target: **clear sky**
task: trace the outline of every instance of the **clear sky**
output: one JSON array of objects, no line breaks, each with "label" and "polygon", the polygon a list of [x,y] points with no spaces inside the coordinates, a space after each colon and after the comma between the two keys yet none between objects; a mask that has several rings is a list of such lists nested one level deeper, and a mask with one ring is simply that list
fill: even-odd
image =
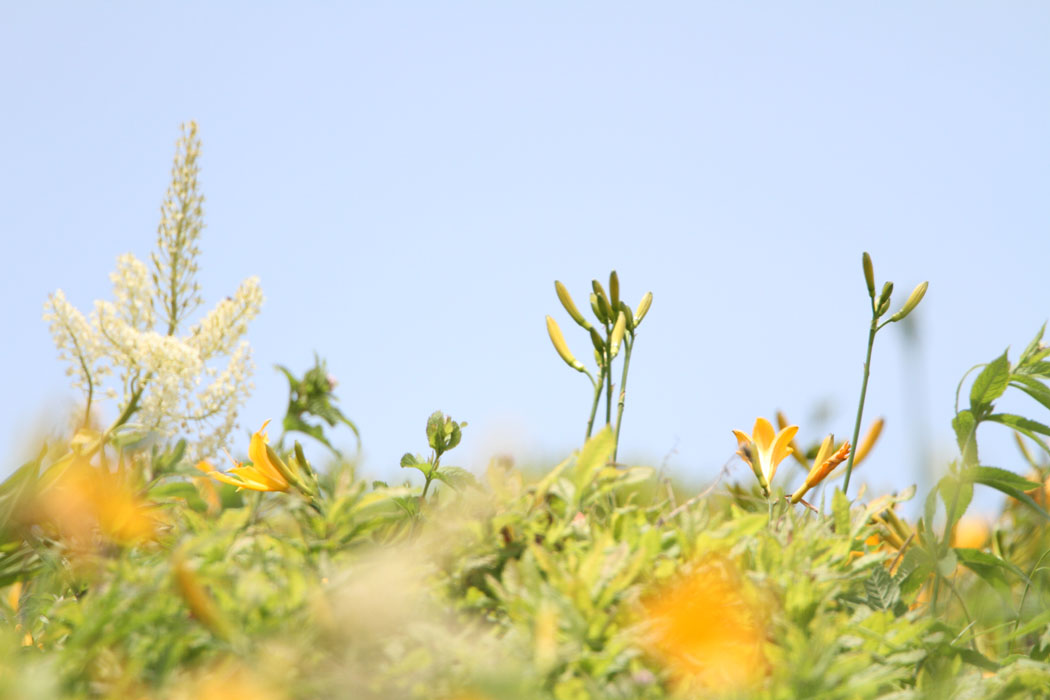
[{"label": "clear sky", "polygon": [[[201,184],[207,198],[201,279],[208,302],[229,294],[245,276],[259,275],[268,301],[249,333],[257,361],[256,388],[242,415],[245,430],[283,415],[287,387],[274,362],[304,370],[318,350],[338,379],[342,407],[362,428],[367,473],[391,476],[403,451],[423,451],[425,418],[436,408],[468,422],[460,462],[478,470],[494,452],[553,459],[579,444],[589,408],[589,384],[556,357],[544,328],[545,313],[558,318],[580,357],[590,345],[557,304],[552,281],[562,279],[579,300],[615,266],[631,304],[651,289],[656,298],[633,355],[621,456],[632,462],[667,463],[687,478],[710,479],[736,449],[731,431],[782,408],[811,440],[825,430],[848,436],[861,377],[868,309],[859,256],[869,249],[879,281],[894,279],[899,303],[923,279],[931,285],[917,316],[915,352],[909,353],[899,326],[886,329],[876,345],[867,415],[887,417],[884,440],[860,473],[876,488],[900,487],[919,479],[918,445],[950,457],[954,385],[966,369],[1011,347],[1019,351],[1050,314],[1050,5],[1036,2],[978,3],[40,3],[0,6],[0,232],[6,265],[0,280],[4,401],[0,403],[0,445],[9,469],[38,420],[71,395],[40,312],[47,294],[60,287],[82,309],[111,294],[107,275],[124,251],[145,259],[152,247],[180,121],[198,120],[203,141]],[[1007,436],[990,426],[982,437],[988,463],[1021,469]],[[1010,404],[1038,418],[1037,405]]]}]

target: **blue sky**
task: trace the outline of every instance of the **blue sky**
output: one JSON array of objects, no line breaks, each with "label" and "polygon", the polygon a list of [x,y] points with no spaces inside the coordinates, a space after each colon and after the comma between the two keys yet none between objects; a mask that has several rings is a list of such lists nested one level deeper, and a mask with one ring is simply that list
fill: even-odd
[{"label": "blue sky", "polygon": [[[201,277],[206,300],[218,300],[249,275],[259,275],[268,301],[248,335],[255,349],[257,389],[242,414],[245,429],[282,416],[287,388],[274,362],[305,370],[318,350],[340,381],[341,406],[362,428],[367,473],[394,476],[400,453],[424,449],[424,419],[437,408],[469,422],[460,460],[478,470],[494,452],[509,452],[521,460],[554,458],[579,444],[589,403],[588,383],[559,362],[544,331],[544,314],[555,314],[582,356],[587,337],[572,332],[553,292],[555,278],[583,299],[591,281],[615,267],[632,304],[650,289],[656,298],[633,355],[621,457],[647,463],[666,462],[684,477],[708,480],[734,453],[731,428],[749,429],[755,417],[785,409],[808,439],[850,433],[866,341],[867,298],[860,270],[860,252],[870,250],[879,280],[894,279],[900,303],[915,283],[930,280],[910,354],[899,327],[888,327],[876,345],[867,415],[888,418],[883,441],[861,473],[878,490],[920,480],[916,446],[950,458],[954,385],[969,366],[1025,344],[1050,314],[1047,262],[1050,258],[1050,7],[1041,3],[682,3],[243,3],[5,4],[0,11],[0,73],[5,94],[0,115],[0,208],[7,273],[0,278],[6,400],[0,404],[0,444],[5,455],[25,453],[27,434],[71,395],[40,314],[46,294],[60,287],[82,309],[109,295],[108,273],[121,252],[149,255],[180,121],[196,119],[204,141],[201,182],[207,201]],[[1006,434],[982,434],[988,463],[1021,468]],[[814,418],[820,404],[830,408],[830,420]],[[1039,415],[1019,400],[1007,405]]]}]

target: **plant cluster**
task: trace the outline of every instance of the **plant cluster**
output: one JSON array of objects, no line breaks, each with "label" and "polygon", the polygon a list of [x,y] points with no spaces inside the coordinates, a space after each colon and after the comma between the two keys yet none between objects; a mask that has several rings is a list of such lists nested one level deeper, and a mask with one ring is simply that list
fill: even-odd
[{"label": "plant cluster", "polygon": [[[560,358],[591,379],[594,392],[583,445],[549,469],[524,470],[502,457],[475,471],[447,464],[467,425],[438,411],[426,421],[427,454],[405,453],[400,465],[421,476],[396,484],[364,479],[325,430],[357,427],[336,407],[335,382],[320,359],[300,378],[283,366],[290,396],[279,439],[271,445],[266,423],[243,444],[227,445],[229,429],[182,435],[186,423],[212,414],[179,412],[204,401],[190,376],[210,376],[204,360],[233,352],[258,304],[255,284],[178,336],[200,299],[195,281],[201,198],[196,192],[197,130],[191,126],[181,141],[152,270],[128,257],[119,264],[114,304],[100,303],[89,322],[56,293],[47,306],[60,354],[85,392],[85,419],[0,483],[0,698],[63,698],[343,698],[477,700],[627,698],[1029,698],[1050,696],[1049,427],[1036,419],[995,411],[1001,395],[1012,389],[1050,410],[1050,353],[1041,331],[1012,364],[1007,353],[981,366],[953,422],[960,450],[912,523],[898,512],[916,488],[880,495],[847,492],[853,470],[870,457],[885,423],[879,418],[859,437],[875,333],[915,310],[926,290],[925,282],[889,317],[891,283],[876,296],[871,257],[862,257],[872,314],[861,394],[851,441],[827,436],[802,449],[797,425],[758,417],[750,434],[734,429],[740,458],[751,467],[755,482],[715,484],[693,495],[651,467],[616,462],[630,354],[653,295],[632,311],[619,297],[619,277],[591,285],[595,323],[582,317],[562,283],[555,288],[568,314],[591,336],[597,369],[593,374],[574,358],[553,318],[546,323]],[[978,427],[993,422],[1014,431],[1027,474],[981,463],[977,443]],[[92,401],[109,370],[125,384],[116,419],[106,431],[93,428]],[[1009,498],[995,523],[967,515],[975,484],[997,489]],[[243,400],[244,385],[233,382],[210,394],[225,417]],[[305,434],[323,446],[325,468],[316,467],[290,433]],[[806,474],[791,485],[777,467],[791,456]],[[239,457],[224,469],[215,454],[228,445]],[[618,388],[612,383],[615,358],[624,358]],[[593,425],[604,397],[605,426]]]}]

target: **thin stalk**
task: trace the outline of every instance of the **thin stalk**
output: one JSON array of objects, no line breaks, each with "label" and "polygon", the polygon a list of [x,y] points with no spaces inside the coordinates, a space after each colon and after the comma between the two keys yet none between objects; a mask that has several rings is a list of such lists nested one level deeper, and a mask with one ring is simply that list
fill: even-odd
[{"label": "thin stalk", "polygon": [[432,468],[426,478],[425,484],[420,498],[421,502],[425,500],[429,487],[433,480],[433,478],[438,469],[439,465],[440,456],[435,456]]},{"label": "thin stalk", "polygon": [[851,442],[852,448],[848,459],[843,489],[843,494],[847,494],[856,452],[856,446],[861,426],[863,410],[866,396],[866,391],[870,374],[870,367],[873,345],[876,333],[878,329],[877,318],[874,314],[870,328],[863,374],[862,386],[857,411],[855,425]]},{"label": "thin stalk", "polygon": [[589,418],[587,425],[587,429],[585,439],[589,439],[591,437],[593,426],[601,396],[605,375],[604,368],[599,374],[597,383],[592,379],[595,389],[595,393]]},{"label": "thin stalk", "polygon": [[632,346],[631,342],[625,336],[624,341],[624,362],[620,388],[615,431],[613,456],[613,462],[616,462],[618,449],[618,445],[625,403],[625,398],[626,384],[631,354]]},{"label": "thin stalk", "polygon": [[609,369],[606,373],[606,425],[611,425],[612,392],[613,388],[611,377],[611,367],[612,359],[611,352],[607,341],[606,354],[606,364]]}]

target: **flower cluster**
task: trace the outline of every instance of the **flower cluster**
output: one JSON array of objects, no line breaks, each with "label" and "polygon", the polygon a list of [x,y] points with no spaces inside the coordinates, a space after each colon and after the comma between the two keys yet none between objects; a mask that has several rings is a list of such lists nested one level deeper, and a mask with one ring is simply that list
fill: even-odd
[{"label": "flower cluster", "polygon": [[[50,296],[45,305],[45,316],[61,359],[66,361],[75,386],[85,392],[87,403],[86,424],[95,398],[103,396],[120,400],[119,423],[131,419],[145,431],[151,431],[163,438],[190,437],[190,458],[208,455],[221,448],[236,425],[238,410],[251,389],[252,362],[250,345],[244,339],[249,322],[259,313],[264,298],[257,277],[244,279],[232,297],[227,297],[183,334],[178,333],[187,314],[200,304],[199,288],[195,280],[198,237],[202,228],[202,197],[197,191],[197,156],[200,150],[195,125],[191,124],[179,141],[171,185],[164,203],[156,251],[151,257],[153,269],[130,253],[118,257],[116,270],[109,276],[113,284],[113,301],[96,301],[89,318],[70,304],[60,289]],[[104,379],[116,374],[116,385],[103,386]]]}]

